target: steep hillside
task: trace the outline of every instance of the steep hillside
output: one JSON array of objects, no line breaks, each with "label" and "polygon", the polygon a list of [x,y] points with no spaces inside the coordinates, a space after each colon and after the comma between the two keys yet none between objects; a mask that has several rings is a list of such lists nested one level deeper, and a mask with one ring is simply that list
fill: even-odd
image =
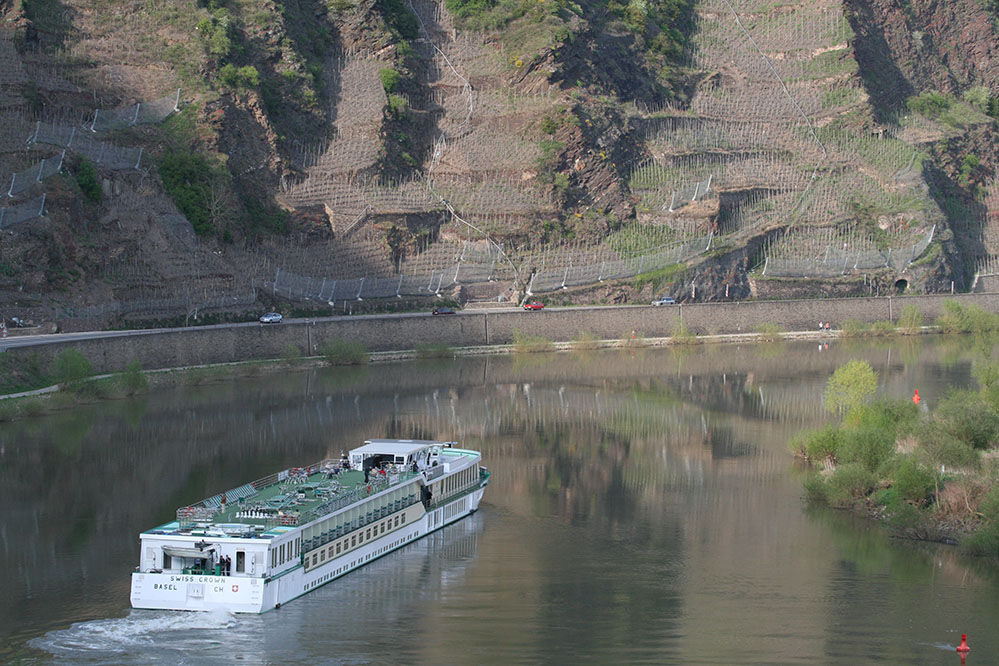
[{"label": "steep hillside", "polygon": [[905,130],[904,139],[925,148],[931,157],[923,172],[932,195],[943,210],[955,235],[954,259],[957,269],[952,276],[960,287],[971,288],[977,277],[997,274],[996,256],[999,251],[999,232],[993,221],[999,196],[995,179],[998,155],[995,117],[999,116],[999,90],[995,76],[999,60],[999,42],[996,38],[996,15],[986,9],[986,4],[975,0],[959,0],[951,3],[915,2],[901,6],[886,2],[858,2],[851,0],[846,5],[857,36],[857,51],[864,82],[877,117],[885,122],[900,124]]},{"label": "steep hillside", "polygon": [[994,18],[976,0],[907,2],[714,0],[644,3],[490,0],[179,0],[170,3],[69,0],[0,1],[0,178],[6,195],[0,219],[0,315],[59,321],[64,328],[133,324],[140,319],[194,320],[209,311],[237,316],[286,299],[301,308],[378,307],[378,296],[489,298],[557,291],[556,299],[629,301],[660,292],[696,299],[967,289],[999,267],[999,236],[989,224],[996,204],[994,114],[999,116]]}]

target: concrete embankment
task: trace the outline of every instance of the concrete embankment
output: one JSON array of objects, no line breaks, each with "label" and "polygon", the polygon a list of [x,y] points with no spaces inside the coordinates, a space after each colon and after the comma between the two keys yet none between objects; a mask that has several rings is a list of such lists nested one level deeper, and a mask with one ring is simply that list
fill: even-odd
[{"label": "concrete embankment", "polygon": [[423,343],[441,343],[456,348],[513,344],[516,332],[565,343],[585,334],[604,340],[627,339],[634,333],[645,338],[667,338],[676,331],[681,321],[689,332],[699,335],[751,333],[764,324],[774,324],[786,331],[814,331],[820,322],[831,322],[836,329],[846,320],[869,322],[884,320],[896,321],[906,305],[918,307],[926,324],[932,323],[943,311],[944,301],[954,299],[964,306],[977,305],[991,312],[999,312],[999,294],[973,294],[717,303],[655,307],[628,306],[553,308],[535,312],[516,310],[470,310],[446,317],[420,314],[340,317],[288,321],[282,324],[246,324],[146,331],[80,340],[59,340],[59,336],[38,336],[39,344],[7,348],[6,354],[24,358],[35,353],[45,368],[65,348],[76,348],[89,359],[97,373],[117,372],[136,359],[145,370],[282,358],[292,352],[306,356],[318,355],[324,343],[337,339],[360,342],[371,352],[411,350]]}]

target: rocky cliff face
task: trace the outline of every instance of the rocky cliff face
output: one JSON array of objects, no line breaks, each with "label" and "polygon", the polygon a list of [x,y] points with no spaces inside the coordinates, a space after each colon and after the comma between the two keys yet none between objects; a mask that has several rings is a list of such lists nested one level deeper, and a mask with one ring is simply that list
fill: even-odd
[{"label": "rocky cliff face", "polygon": [[[526,276],[543,264],[554,270],[649,252],[712,238],[655,279],[624,286],[614,298],[643,298],[642,285],[696,300],[745,298],[754,280],[812,294],[825,279],[837,291],[968,288],[977,273],[991,271],[999,237],[992,229],[996,144],[990,112],[999,113],[994,77],[999,55],[993,20],[976,0],[894,3],[827,0],[805,6],[719,0],[660,3],[641,12],[602,2],[552,3],[533,8],[430,0],[269,0],[265,2],[180,0],[160,7],[119,2],[4,0],[0,46],[0,180],[67,153],[62,174],[8,196],[11,225],[0,220],[0,300],[14,310],[101,326],[117,319],[260,308],[262,299],[278,298],[281,271],[299,282],[320,301],[339,299],[329,281],[436,273],[473,247],[501,246]],[[181,108],[161,121],[127,122],[133,106],[165,99],[179,88]],[[93,150],[52,140],[58,131],[85,131],[97,108],[123,121],[87,135]],[[137,167],[105,161],[103,150],[131,156],[141,151]],[[40,122],[54,128],[48,142],[23,143]],[[496,289],[524,289],[521,274]],[[599,290],[581,290],[576,298],[605,298]]]},{"label": "rocky cliff face", "polygon": [[938,93],[948,107],[936,115],[939,122],[920,131],[911,130],[907,139],[925,149],[930,157],[923,172],[933,197],[944,212],[952,232],[953,243],[943,249],[949,271],[938,271],[937,284],[952,281],[969,289],[978,273],[991,273],[996,247],[992,218],[995,204],[996,129],[992,118],[977,121],[956,109],[962,100],[995,117],[997,92],[995,74],[999,69],[999,42],[996,38],[996,17],[989,14],[984,4],[970,0],[951,2],[914,2],[901,5],[889,2],[846,2],[857,39],[857,54],[865,86],[871,97],[876,115],[887,121],[912,112],[908,100]]}]

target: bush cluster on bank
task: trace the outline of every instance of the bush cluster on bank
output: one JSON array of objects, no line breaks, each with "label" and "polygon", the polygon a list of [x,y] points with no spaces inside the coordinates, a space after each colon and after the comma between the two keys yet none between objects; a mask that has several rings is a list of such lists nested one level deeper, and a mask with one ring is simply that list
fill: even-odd
[{"label": "bush cluster on bank", "polygon": [[366,347],[360,342],[346,340],[337,338],[329,341],[323,344],[320,350],[329,365],[333,366],[344,365],[359,365],[368,363],[370,356]]},{"label": "bush cluster on bank", "polygon": [[825,395],[826,408],[841,415],[841,422],[798,434],[788,443],[794,453],[810,463],[812,471],[803,483],[808,500],[841,508],[863,509],[885,520],[892,526],[913,536],[924,538],[959,538],[966,551],[999,558],[999,363],[983,362],[974,367],[980,390],[952,390],[932,413],[920,408],[916,400],[875,399],[877,376],[866,361],[853,360],[838,369],[830,378]]}]

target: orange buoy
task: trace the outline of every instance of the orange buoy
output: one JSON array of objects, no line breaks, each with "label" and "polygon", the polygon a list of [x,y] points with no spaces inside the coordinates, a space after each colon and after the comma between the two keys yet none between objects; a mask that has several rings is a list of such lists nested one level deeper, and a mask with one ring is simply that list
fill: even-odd
[{"label": "orange buoy", "polygon": [[921,400],[921,399],[918,393],[918,390],[915,390],[914,396],[912,397],[913,403],[918,404]]},{"label": "orange buoy", "polygon": [[959,645],[956,649],[957,652],[965,653],[970,651],[970,648],[967,643],[967,638],[966,634],[962,634],[961,641]]}]

